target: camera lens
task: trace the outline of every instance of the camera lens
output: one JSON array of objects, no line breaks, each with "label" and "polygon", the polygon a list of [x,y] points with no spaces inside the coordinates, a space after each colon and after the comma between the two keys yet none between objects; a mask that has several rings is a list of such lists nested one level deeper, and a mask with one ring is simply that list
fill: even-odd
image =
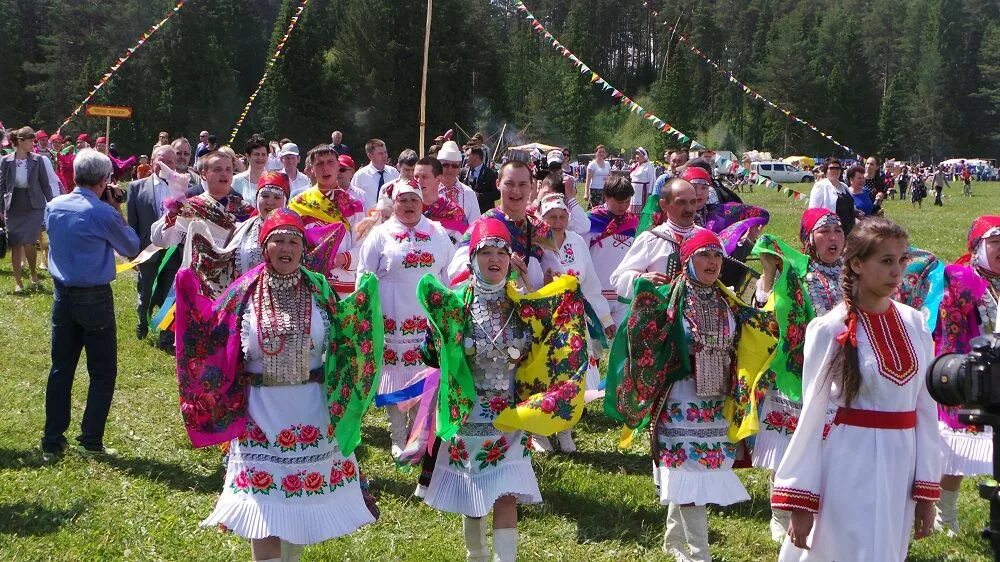
[{"label": "camera lens", "polygon": [[926,384],[931,397],[941,404],[949,406],[958,406],[969,402],[970,397],[966,395],[968,381],[965,380],[968,374],[966,366],[966,354],[945,354],[935,359],[928,371]]}]

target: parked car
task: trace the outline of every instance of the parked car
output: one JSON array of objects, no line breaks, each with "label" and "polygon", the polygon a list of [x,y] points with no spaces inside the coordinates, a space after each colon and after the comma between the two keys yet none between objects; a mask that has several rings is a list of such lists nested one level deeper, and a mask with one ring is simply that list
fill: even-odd
[{"label": "parked car", "polygon": [[750,170],[760,175],[778,183],[808,183],[814,181],[814,175],[809,171],[804,171],[793,165],[776,160],[770,161],[751,162]]}]

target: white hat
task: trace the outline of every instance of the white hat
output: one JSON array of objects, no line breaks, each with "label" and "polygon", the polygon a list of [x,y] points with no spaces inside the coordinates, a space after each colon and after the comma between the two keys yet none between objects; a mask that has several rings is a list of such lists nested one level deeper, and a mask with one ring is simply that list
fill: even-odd
[{"label": "white hat", "polygon": [[543,217],[550,211],[554,209],[560,209],[564,210],[568,213],[569,211],[564,196],[560,194],[552,194],[545,197],[541,203],[538,216]]},{"label": "white hat", "polygon": [[643,147],[639,147],[635,149],[634,153],[637,153],[641,154],[644,158],[648,158],[648,152]]},{"label": "white hat", "polygon": [[456,142],[454,141],[446,141],[442,146],[436,156],[439,161],[458,162],[462,162],[462,154]]},{"label": "white hat", "polygon": [[548,164],[558,163],[561,164],[564,162],[563,152],[559,149],[554,149],[547,153],[546,158]]},{"label": "white hat", "polygon": [[394,201],[404,194],[410,193],[415,194],[422,200],[422,191],[418,184],[414,181],[401,181],[393,184],[392,188],[391,199]]},{"label": "white hat", "polygon": [[296,144],[292,143],[287,143],[282,146],[278,156],[281,157],[291,155],[299,156],[300,154],[299,149]]}]

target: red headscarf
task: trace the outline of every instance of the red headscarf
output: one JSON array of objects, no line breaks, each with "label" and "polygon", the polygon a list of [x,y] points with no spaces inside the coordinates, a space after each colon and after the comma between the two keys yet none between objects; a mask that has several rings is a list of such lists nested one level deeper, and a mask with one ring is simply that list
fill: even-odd
[{"label": "red headscarf", "polygon": [[260,231],[258,241],[262,247],[266,246],[267,238],[275,231],[280,229],[297,231],[300,236],[305,240],[305,228],[301,217],[295,212],[283,207],[281,207],[271,212],[265,220]]},{"label": "red headscarf", "polygon": [[511,238],[510,233],[507,228],[501,221],[491,218],[478,220],[473,224],[470,236],[470,256],[474,255],[485,245],[487,241],[501,241],[504,245],[509,250],[511,243]]},{"label": "red headscarf", "polygon": [[694,234],[687,238],[681,243],[680,250],[681,263],[686,263],[693,254],[702,249],[709,248],[715,249],[724,254],[725,254],[721,241],[715,233],[707,229],[699,229]]},{"label": "red headscarf", "polygon": [[285,196],[286,201],[290,198],[290,184],[287,175],[278,171],[268,171],[261,174],[257,184],[257,191],[265,187],[275,187],[281,189]]},{"label": "red headscarf", "polygon": [[700,181],[710,184],[712,183],[711,174],[703,168],[696,166],[687,166],[683,171],[681,178],[689,182]]}]

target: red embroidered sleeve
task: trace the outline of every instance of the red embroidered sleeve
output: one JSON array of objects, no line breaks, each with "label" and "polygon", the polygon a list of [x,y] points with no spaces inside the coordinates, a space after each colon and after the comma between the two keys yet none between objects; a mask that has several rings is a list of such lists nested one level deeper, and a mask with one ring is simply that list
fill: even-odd
[{"label": "red embroidered sleeve", "polygon": [[920,481],[914,481],[912,494],[913,500],[937,501],[939,500],[941,491],[939,482]]},{"label": "red embroidered sleeve", "polygon": [[772,490],[771,501],[771,507],[788,511],[799,510],[804,510],[813,513],[819,513],[820,496],[809,491],[791,488],[783,488],[777,487]]}]

